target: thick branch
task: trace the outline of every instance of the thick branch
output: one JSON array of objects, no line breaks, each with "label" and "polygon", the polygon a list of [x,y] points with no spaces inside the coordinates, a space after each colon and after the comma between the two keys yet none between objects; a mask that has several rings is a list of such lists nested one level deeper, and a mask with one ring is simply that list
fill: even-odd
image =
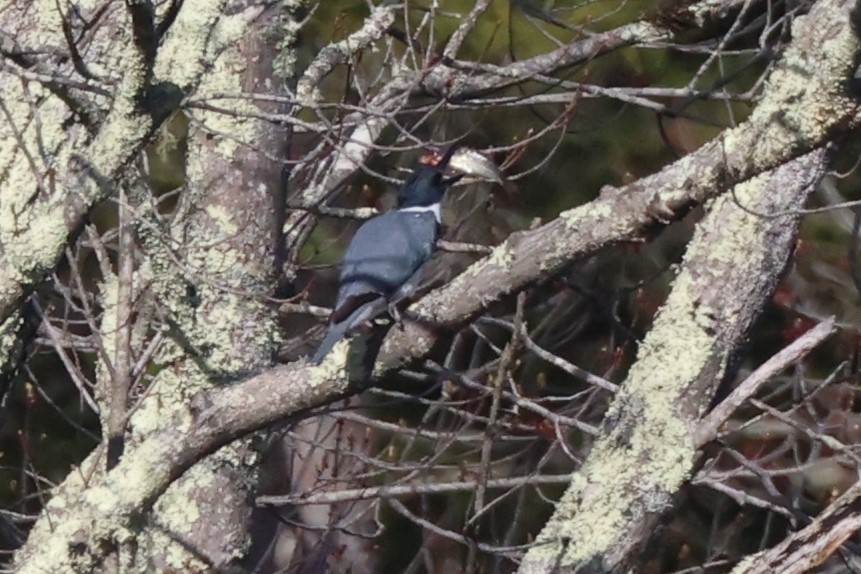
[{"label": "thick branch", "polygon": [[[823,144],[830,137],[848,127],[855,113],[855,103],[846,97],[843,87],[851,73],[857,44],[848,23],[848,1],[822,2],[796,31],[795,44],[772,77],[763,102],[747,122],[653,176],[619,189],[608,188],[592,204],[563,213],[560,217],[537,230],[515,234],[446,287],[435,292],[412,307],[409,313],[421,316],[425,325],[460,326],[481,312],[486,305],[563,270],[571,262],[610,244],[636,237],[648,225],[717,194],[736,183],[777,166]],[[137,447],[135,457],[127,457],[89,489],[101,495],[64,501],[68,510],[40,549],[43,556],[63,558],[82,531],[91,533],[86,543],[92,547],[113,540],[121,529],[150,507],[175,479],[201,458],[238,437],[307,408],[333,400],[349,389],[342,365],[345,345],[340,345],[319,368],[300,363],[268,370],[238,385],[204,395]],[[394,330],[387,342],[379,369],[392,369],[428,352],[435,337],[434,329],[409,321],[404,333]],[[782,188],[769,189],[773,202],[784,201],[784,207],[797,204],[802,195],[797,186],[822,159],[821,150],[776,172],[775,181],[790,173],[797,177]],[[769,177],[764,176],[737,194],[748,206],[761,210],[778,209],[753,191]],[[696,410],[701,395],[680,400],[679,411]],[[786,242],[791,230],[778,231],[775,240]],[[725,327],[734,333],[745,326],[743,320]],[[675,481],[660,485],[662,494],[674,489]],[[771,222],[748,216],[764,229]],[[684,461],[693,456],[690,450],[681,449]],[[136,489],[127,488],[130,477],[136,477]],[[36,567],[25,559],[21,571]],[[728,334],[724,343],[728,349],[733,339]],[[621,549],[618,561],[624,560],[625,548]]]},{"label": "thick branch", "polygon": [[761,213],[770,214],[799,209],[825,171],[825,149],[820,149],[735,187],[734,194],[721,197],[698,226],[670,296],[655,320],[655,325],[640,348],[637,360],[608,412],[602,437],[596,442],[583,469],[576,474],[556,510],[522,563],[520,572],[532,574],[555,572],[625,572],[634,567],[640,546],[648,540],[661,513],[671,505],[671,499],[693,468],[697,453],[691,432],[722,378],[726,364],[773,290],[794,242],[799,216],[759,217],[737,206],[737,201]]},{"label": "thick branch", "polygon": [[[4,178],[0,187],[0,318],[8,317],[28,292],[56,263],[70,235],[78,231],[91,207],[115,191],[114,184],[140,152],[152,133],[180,103],[181,89],[188,89],[198,82],[207,62],[207,50],[219,49],[210,34],[227,0],[212,2],[200,0],[187,2],[185,7],[186,23],[181,16],[177,26],[184,22],[183,37],[169,36],[159,54],[183,53],[183,66],[160,78],[163,85],[174,89],[163,89],[153,101],[159,104],[150,111],[141,105],[151,94],[147,90],[153,69],[144,53],[125,45],[113,47],[113,58],[122,58],[122,65],[115,68],[125,71],[111,102],[110,109],[95,136],[89,142],[58,129],[31,134],[33,148],[40,146],[53,152],[52,157],[44,157],[35,170],[10,156],[14,176]],[[31,113],[41,114],[41,125],[58,126],[64,122],[64,105],[50,100],[32,108],[25,93],[18,88],[18,81],[0,71],[6,91],[0,94],[7,101],[16,102],[15,120],[27,125]],[[44,176],[39,170],[49,175],[50,186],[43,186]],[[34,33],[40,33],[39,26],[33,24]],[[63,160],[55,164],[54,157]]]},{"label": "thick branch", "polygon": [[857,533],[861,526],[861,483],[856,483],[830,505],[805,528],[789,536],[772,548],[744,561],[733,570],[732,574],[769,574],[777,571],[783,574],[800,574],[813,571],[831,557],[849,537]]},{"label": "thick branch", "polygon": [[478,314],[487,304],[513,294],[529,283],[556,274],[572,261],[617,242],[634,239],[650,222],[670,220],[675,214],[715,196],[725,189],[825,144],[834,136],[853,127],[858,109],[857,101],[848,96],[847,83],[852,74],[859,43],[848,18],[853,3],[847,0],[823,0],[795,26],[795,40],[769,79],[763,99],[749,120],[657,173],[620,188],[605,187],[597,200],[566,212],[535,231],[514,233],[487,256],[462,273],[446,289],[436,291],[408,310],[422,321],[409,323],[403,333],[392,333],[384,350],[384,362],[387,369],[428,352],[434,340],[433,330],[423,325],[455,326]]}]

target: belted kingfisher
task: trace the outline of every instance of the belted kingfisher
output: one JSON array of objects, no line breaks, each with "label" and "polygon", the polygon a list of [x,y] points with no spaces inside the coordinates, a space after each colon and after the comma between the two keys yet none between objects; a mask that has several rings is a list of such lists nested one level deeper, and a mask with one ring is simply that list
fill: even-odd
[{"label": "belted kingfisher", "polygon": [[396,208],[368,220],[360,226],[344,254],[337,299],[329,321],[329,330],[311,360],[313,364],[319,364],[334,346],[340,340],[353,328],[377,316],[387,309],[396,316],[395,304],[413,293],[418,286],[422,266],[431,256],[440,232],[441,217],[440,203],[445,193],[463,174],[445,178],[444,173],[457,147],[452,145],[436,163],[418,166],[399,191]]}]

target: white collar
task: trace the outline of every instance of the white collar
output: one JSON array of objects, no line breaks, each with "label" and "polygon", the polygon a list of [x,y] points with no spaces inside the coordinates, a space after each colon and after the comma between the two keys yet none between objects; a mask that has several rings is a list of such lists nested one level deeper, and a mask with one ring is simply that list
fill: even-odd
[{"label": "white collar", "polygon": [[404,212],[428,212],[428,211],[433,213],[437,222],[441,224],[441,216],[440,203],[436,203],[429,206],[415,206],[403,208],[400,208],[399,211]]}]

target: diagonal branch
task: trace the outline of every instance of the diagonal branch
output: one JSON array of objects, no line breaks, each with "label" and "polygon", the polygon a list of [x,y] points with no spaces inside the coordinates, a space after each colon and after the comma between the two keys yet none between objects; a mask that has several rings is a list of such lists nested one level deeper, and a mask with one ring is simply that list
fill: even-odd
[{"label": "diagonal branch", "polygon": [[[692,431],[724,375],[728,361],[771,294],[793,246],[799,218],[797,214],[765,219],[751,215],[736,204],[734,197],[725,195],[716,201],[698,227],[666,303],[657,316],[654,326],[640,347],[637,359],[610,408],[604,426],[583,468],[573,476],[571,484],[519,569],[526,574],[585,571],[597,564],[602,572],[625,572],[637,568],[639,552],[691,471],[697,458]],[[736,196],[765,213],[783,213],[800,208],[825,171],[826,151],[822,148],[735,187]]]},{"label": "diagonal branch", "polygon": [[861,483],[856,483],[830,505],[805,528],[787,537],[777,545],[746,560],[732,570],[732,574],[769,574],[773,572],[779,572],[783,574],[800,574],[813,571],[831,557],[849,537],[855,535],[861,527]]},{"label": "diagonal branch", "polygon": [[694,434],[694,444],[699,448],[717,437],[721,427],[744,402],[751,398],[762,385],[808,354],[836,331],[834,318],[830,317],[817,325],[769,359],[748,376],[726,398],[704,417]]},{"label": "diagonal branch", "polygon": [[[847,0],[821,0],[804,22],[796,26],[794,45],[772,75],[763,101],[747,122],[656,174],[620,189],[608,188],[592,204],[568,211],[539,229],[515,234],[444,288],[432,293],[410,309],[423,320],[409,323],[404,332],[392,332],[377,370],[394,369],[429,352],[437,333],[427,325],[457,328],[482,312],[485,306],[561,271],[573,261],[619,241],[635,238],[647,227],[769,169],[779,169],[748,184],[737,196],[756,211],[794,208],[803,198],[802,190],[821,172],[825,153],[819,148],[832,136],[853,126],[858,109],[844,91],[845,80],[852,75],[858,42],[849,24]],[[240,436],[353,392],[343,370],[344,343],[321,366],[312,367],[303,362],[269,369],[237,385],[203,394],[137,447],[136,456],[123,458],[111,472],[93,478],[88,490],[67,501],[61,520],[51,523],[43,517],[33,531],[40,533],[40,567],[55,566],[54,571],[82,545],[96,549],[117,539],[184,472],[202,458]],[[740,218],[756,230],[773,229],[775,243],[785,245],[792,234],[792,217],[764,221],[745,212]],[[654,511],[648,500],[662,501],[686,472],[682,463],[673,478],[652,500],[633,499],[636,509]],[[708,389],[694,388],[692,396],[682,396],[673,408],[688,414],[695,412]],[[624,562],[636,537],[627,540],[623,531],[617,561]],[[32,553],[20,556],[19,572],[37,571]],[[730,323],[725,345],[729,348],[737,331],[746,327],[743,321]],[[709,305],[701,304],[697,314],[711,325],[718,320],[708,314]],[[551,550],[564,546],[552,531],[544,536]],[[758,286],[760,296],[773,277],[765,274]],[[688,444],[680,456],[686,461],[694,456]],[[764,195],[755,192],[773,179]],[[776,251],[770,266],[781,260],[781,252]],[[713,384],[715,377],[702,376],[702,382]],[[730,210],[735,204],[725,198],[723,206]],[[130,476],[139,487],[129,490]],[[756,306],[748,299],[747,313]],[[634,423],[619,430],[637,429]],[[581,481],[572,490],[576,498]],[[638,492],[653,495],[655,489]],[[619,395],[630,399],[630,391]],[[89,534],[82,542],[80,532]]]},{"label": "diagonal branch", "polygon": [[[61,149],[73,144],[73,149],[64,150],[71,160],[54,179],[55,185],[45,202],[37,201],[13,224],[0,226],[0,319],[8,317],[28,293],[56,264],[69,236],[78,232],[91,207],[115,191],[114,181],[122,175],[146,144],[153,131],[179,106],[181,95],[180,90],[162,91],[158,107],[149,112],[139,105],[146,93],[151,68],[146,65],[146,57],[131,51],[129,64],[113,98],[111,110],[100,124],[100,128],[91,141],[68,143],[60,140],[45,143],[46,147]],[[195,84],[205,69],[205,49],[194,50],[196,43],[209,44],[212,23],[220,16],[225,0],[214,2],[201,0],[186,3],[187,12],[201,30],[187,30],[183,38],[168,39],[161,51],[167,53],[182,51],[199,55],[199,59],[186,59],[181,78],[164,78],[180,88],[187,89]],[[11,182],[27,181],[33,176],[24,174],[23,179],[9,178],[0,183],[0,197],[7,199],[18,193],[17,189],[4,189]],[[67,138],[65,133],[58,131],[56,137]]]}]

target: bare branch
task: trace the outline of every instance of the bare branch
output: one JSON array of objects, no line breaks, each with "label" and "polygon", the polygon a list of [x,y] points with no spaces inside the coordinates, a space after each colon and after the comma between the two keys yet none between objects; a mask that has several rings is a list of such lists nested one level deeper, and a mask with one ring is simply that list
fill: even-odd
[{"label": "bare branch", "polygon": [[[359,500],[384,499],[396,497],[406,497],[424,494],[439,494],[455,492],[474,492],[476,485],[474,481],[442,482],[412,482],[405,484],[400,484],[344,490],[292,494],[284,496],[261,496],[256,500],[259,505],[289,505],[331,504]],[[532,485],[540,485],[567,484],[571,475],[564,475],[542,475],[489,479],[486,483],[486,489],[507,489]]]},{"label": "bare branch", "polygon": [[822,564],[851,536],[861,529],[861,515],[858,511],[858,506],[861,501],[861,483],[856,483],[829,506],[807,526],[801,530],[787,537],[772,548],[744,561],[732,570],[733,574],[768,574],[774,572],[789,574],[799,574],[810,571]]},{"label": "bare branch", "polygon": [[[603,425],[603,433],[537,541],[547,543],[531,549],[521,565],[521,573],[553,572],[559,566],[573,570],[589,561],[601,560],[607,571],[626,571],[636,562],[638,549],[646,541],[655,521],[692,469],[696,456],[690,431],[699,420],[698,411],[709,402],[730,356],[748,329],[783,268],[797,229],[797,220],[753,220],[726,195],[717,201],[699,224],[669,298],[640,349],[639,356],[607,416],[615,422]],[[824,173],[825,150],[818,150],[740,185],[738,193],[768,211],[778,211],[801,205]],[[683,360],[686,366],[671,377],[667,376],[666,365]],[[744,236],[744,249],[732,246]],[[724,248],[736,256],[724,260]],[[596,531],[604,533],[600,539],[593,538]]]},{"label": "bare branch", "polygon": [[833,317],[822,322],[775,355],[770,358],[752,373],[740,384],[734,389],[732,393],[703,418],[694,434],[694,444],[699,448],[716,437],[722,425],[742,404],[754,395],[761,385],[787,368],[793,363],[804,357],[835,332],[835,322]]}]

